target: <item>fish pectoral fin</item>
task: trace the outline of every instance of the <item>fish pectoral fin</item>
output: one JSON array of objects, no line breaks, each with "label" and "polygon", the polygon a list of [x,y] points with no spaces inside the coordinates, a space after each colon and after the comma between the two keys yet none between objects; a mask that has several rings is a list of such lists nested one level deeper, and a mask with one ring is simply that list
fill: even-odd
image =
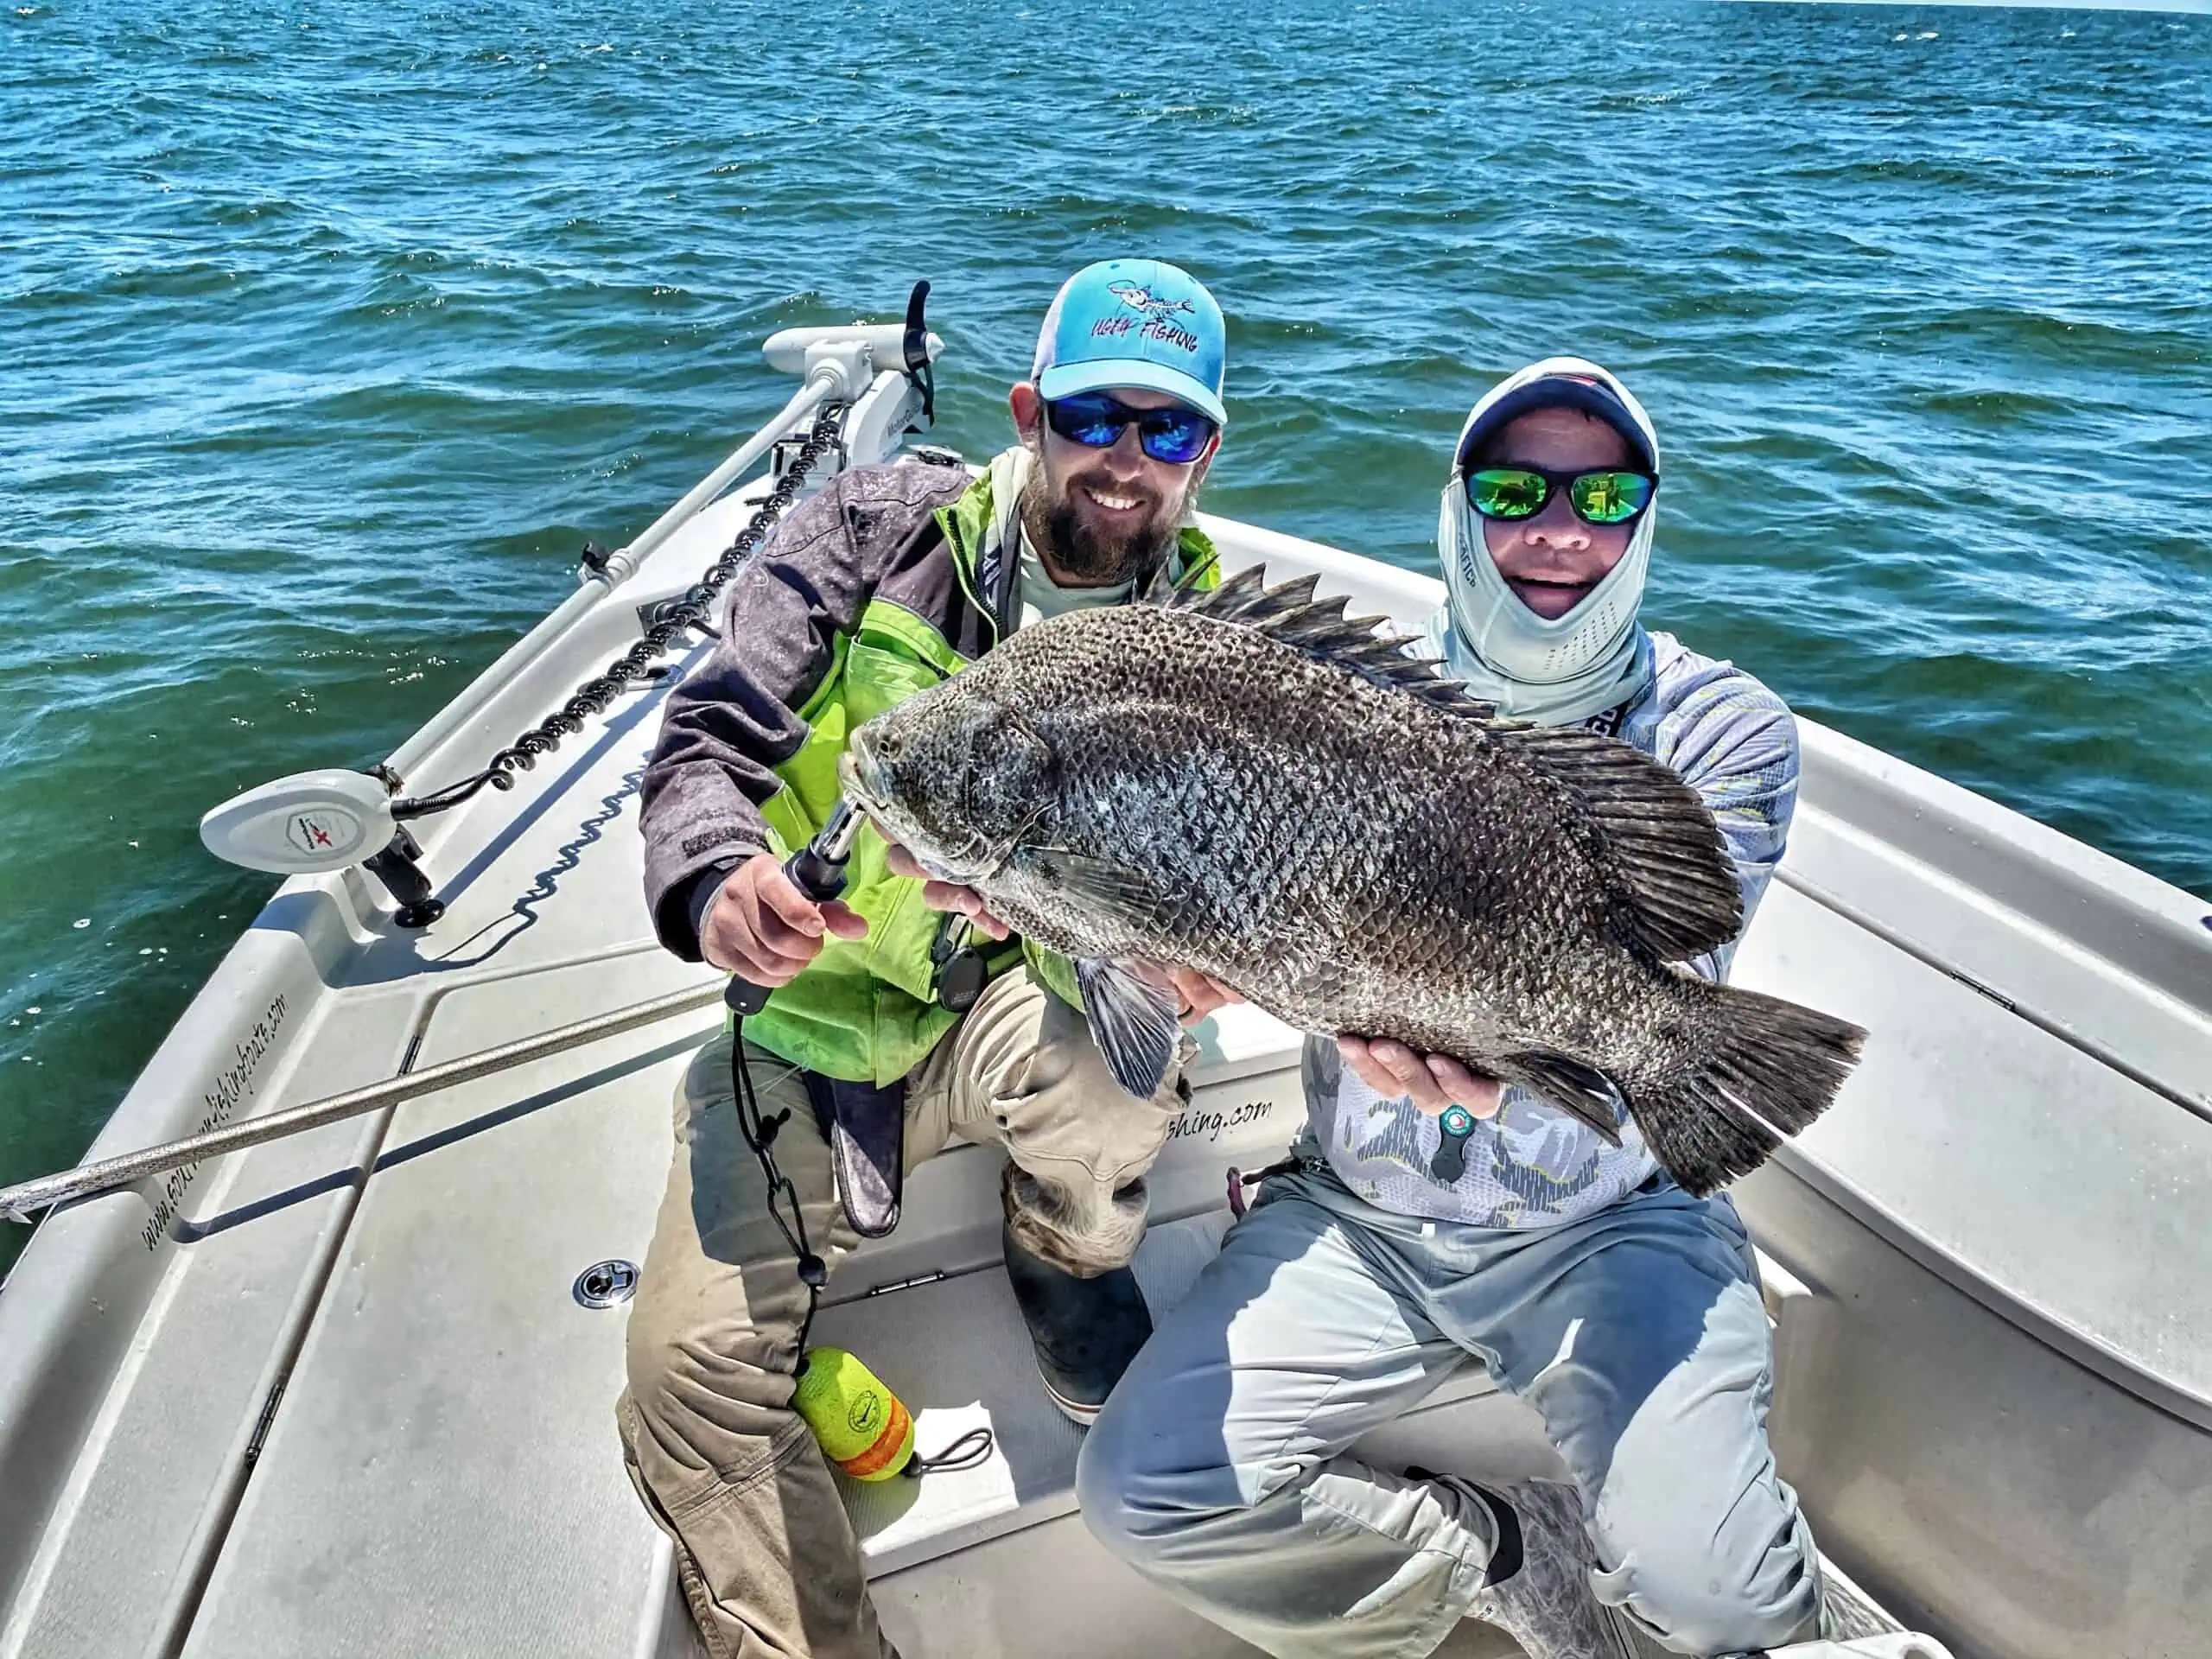
[{"label": "fish pectoral fin", "polygon": [[1621,1144],[1615,1108],[1625,1106],[1626,1094],[1605,1072],[1558,1052],[1530,1049],[1510,1055],[1501,1069],[1537,1094],[1543,1102],[1564,1110],[1594,1130],[1613,1147]]},{"label": "fish pectoral fin", "polygon": [[1091,1033],[1116,1081],[1135,1099],[1150,1099],[1160,1089],[1178,1049],[1180,1031],[1177,998],[1172,989],[1143,978],[1123,963],[1084,957],[1075,963],[1076,976]]},{"label": "fish pectoral fin", "polygon": [[1116,921],[1141,925],[1157,925],[1166,907],[1156,888],[1141,874],[1111,860],[1065,849],[1039,848],[1026,855],[1030,872],[1087,907]]}]

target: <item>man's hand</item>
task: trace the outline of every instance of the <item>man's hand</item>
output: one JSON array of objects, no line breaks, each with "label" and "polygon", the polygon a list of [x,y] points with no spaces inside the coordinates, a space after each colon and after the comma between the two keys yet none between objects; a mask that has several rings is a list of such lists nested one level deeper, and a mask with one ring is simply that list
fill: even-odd
[{"label": "man's hand", "polygon": [[821,952],[825,932],[850,940],[867,937],[867,921],[840,900],[817,905],[789,880],[774,855],[761,852],[740,865],[725,878],[701,930],[701,949],[707,961],[756,985],[772,988],[786,984]]},{"label": "man's hand", "polygon": [[924,902],[935,909],[957,912],[965,915],[976,928],[991,938],[1004,940],[1011,931],[1006,924],[988,912],[981,896],[974,888],[928,877],[907,849],[895,843],[888,844],[887,866],[893,874],[924,880]]},{"label": "man's hand", "polygon": [[1441,1114],[1452,1103],[1462,1104],[1477,1118],[1492,1117],[1499,1109],[1502,1088],[1497,1079],[1476,1074],[1457,1060],[1443,1055],[1421,1056],[1405,1044],[1391,1039],[1340,1036],[1337,1040],[1341,1058],[1367,1084],[1385,1098],[1408,1096],[1419,1112],[1433,1116]]},{"label": "man's hand", "polygon": [[1179,998],[1179,1018],[1185,1027],[1193,1026],[1221,1007],[1246,1001],[1242,995],[1201,972],[1188,968],[1171,967],[1165,969],[1170,984]]}]

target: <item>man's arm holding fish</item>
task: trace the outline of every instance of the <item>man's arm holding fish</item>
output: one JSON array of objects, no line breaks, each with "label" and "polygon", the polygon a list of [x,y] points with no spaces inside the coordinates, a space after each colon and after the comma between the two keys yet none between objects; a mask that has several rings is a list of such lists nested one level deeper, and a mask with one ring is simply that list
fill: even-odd
[{"label": "man's arm holding fish", "polygon": [[793,510],[761,553],[733,582],[720,633],[707,663],[669,694],[662,733],[642,785],[646,897],[658,938],[680,957],[706,960],[765,985],[785,984],[819,952],[825,932],[858,938],[867,925],[842,904],[815,905],[781,874],[762,807],[783,785],[774,769],[797,753],[810,729],[798,712],[837,665],[836,639],[850,632],[903,541],[896,531],[928,514],[919,498],[947,494],[944,474],[916,467],[900,474],[845,474]]}]

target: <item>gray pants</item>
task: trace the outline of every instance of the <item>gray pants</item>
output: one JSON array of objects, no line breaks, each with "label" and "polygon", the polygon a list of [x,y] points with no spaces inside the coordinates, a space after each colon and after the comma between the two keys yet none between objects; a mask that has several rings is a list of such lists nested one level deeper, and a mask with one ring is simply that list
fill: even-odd
[{"label": "gray pants", "polygon": [[[824,1454],[791,1405],[806,1297],[791,1249],[770,1214],[760,1166],[737,1130],[728,1039],[702,1049],[677,1094],[671,1173],[628,1324],[627,1387],[616,1408],[628,1473],[650,1513],[672,1540],[681,1586],[713,1659],[880,1659],[893,1651],[879,1630],[857,1543]],[[1025,1246],[1079,1274],[1123,1264],[1142,1236],[1147,1203],[1141,1182],[1179,1105],[1173,1070],[1153,1101],[1134,1101],[1112,1079],[1083,1019],[1015,968],[999,977],[907,1083],[905,1160],[910,1169],[956,1138],[1007,1148],[1006,1212]],[[858,1243],[836,1198],[830,1156],[796,1068],[748,1046],[747,1070],[765,1114],[790,1113],[773,1145],[779,1164],[797,1188],[810,1245],[833,1266]]]},{"label": "gray pants", "polygon": [[1301,1173],[1274,1179],[1123,1378],[1083,1448],[1077,1484],[1084,1518],[1106,1546],[1180,1600],[1274,1656],[1426,1656],[1469,1611],[1496,1541],[1491,1516],[1449,1486],[1378,1471],[1344,1454],[1355,1440],[1402,1414],[1470,1362],[1536,1408],[1578,1484],[1599,1566],[1593,1589],[1676,1652],[1718,1655],[1812,1637],[1817,1618],[1818,1560],[1792,1491],[1777,1475],[1765,1431],[1773,1351],[1745,1232],[1726,1198],[1697,1199],[1662,1180],[1590,1217],[1551,1229],[1503,1231],[1393,1214],[1358,1199],[1315,1159]]}]

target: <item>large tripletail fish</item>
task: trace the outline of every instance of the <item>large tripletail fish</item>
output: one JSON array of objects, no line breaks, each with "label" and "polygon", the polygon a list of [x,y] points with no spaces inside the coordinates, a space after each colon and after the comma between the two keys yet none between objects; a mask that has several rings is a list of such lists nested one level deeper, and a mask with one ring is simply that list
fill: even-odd
[{"label": "large tripletail fish", "polygon": [[1250,569],[1210,594],[1075,613],[1023,629],[973,665],[859,728],[843,763],[847,793],[933,874],[976,887],[995,913],[1039,944],[1073,957],[1086,1014],[1118,1082],[1139,1097],[1154,1092],[1176,1051],[1176,1001],[1138,964],[1168,963],[1199,969],[1298,1029],[1393,1038],[1529,1089],[1618,1144],[1620,1107],[1680,1184],[1701,1194],[1752,1168],[1829,1104],[1855,1060],[1864,1032],[1846,1021],[1670,967],[1726,944],[1741,926],[1741,899],[1721,836],[1698,795],[1669,770],[1624,743],[1583,730],[1508,723],[1335,604],[1314,604],[1313,578],[1268,589]]}]

